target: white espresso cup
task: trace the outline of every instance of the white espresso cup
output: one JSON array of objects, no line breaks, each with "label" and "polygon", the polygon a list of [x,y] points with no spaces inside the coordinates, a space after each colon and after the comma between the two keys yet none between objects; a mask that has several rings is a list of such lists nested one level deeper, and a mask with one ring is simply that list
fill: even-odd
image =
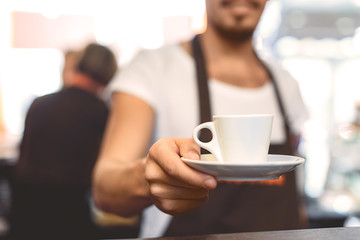
[{"label": "white espresso cup", "polygon": [[[213,154],[217,161],[224,163],[258,163],[267,161],[267,157],[269,149],[271,133],[272,129],[273,115],[267,114],[258,114],[254,115],[221,115],[213,116],[213,122],[202,123],[195,128],[193,132],[193,139],[198,145]],[[201,142],[198,136],[201,129],[209,129],[212,134],[212,140],[209,142]]]}]

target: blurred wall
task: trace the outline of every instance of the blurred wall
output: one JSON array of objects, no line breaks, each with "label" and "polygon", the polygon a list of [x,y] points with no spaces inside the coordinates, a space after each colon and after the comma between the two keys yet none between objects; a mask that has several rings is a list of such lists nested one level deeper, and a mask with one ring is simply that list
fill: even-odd
[{"label": "blurred wall", "polygon": [[14,48],[56,48],[61,49],[66,48],[66,44],[75,43],[80,46],[81,46],[95,39],[95,16],[66,15],[54,16],[54,18],[45,17],[43,14],[37,13],[14,11],[11,16],[12,20],[12,36],[13,40],[12,43]]}]

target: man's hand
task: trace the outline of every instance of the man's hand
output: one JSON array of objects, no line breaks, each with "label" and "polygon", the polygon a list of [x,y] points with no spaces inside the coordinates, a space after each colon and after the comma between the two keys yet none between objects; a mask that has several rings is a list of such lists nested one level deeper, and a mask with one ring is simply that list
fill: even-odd
[{"label": "man's hand", "polygon": [[200,150],[198,145],[190,138],[162,138],[152,146],[147,157],[145,175],[149,185],[149,191],[155,205],[161,210],[169,214],[174,215],[189,211],[199,206],[207,201],[209,190],[214,189],[217,184],[215,177],[195,170],[186,165],[179,157],[184,157],[190,159],[200,159]]}]

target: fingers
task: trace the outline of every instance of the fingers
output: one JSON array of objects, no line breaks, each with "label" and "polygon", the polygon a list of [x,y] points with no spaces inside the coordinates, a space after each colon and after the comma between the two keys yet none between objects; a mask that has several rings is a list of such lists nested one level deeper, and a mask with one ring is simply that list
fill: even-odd
[{"label": "fingers", "polygon": [[193,157],[193,159],[197,157],[199,160],[198,146],[192,141],[188,139],[183,139],[165,138],[160,140],[151,147],[147,159],[146,176],[147,180],[156,182],[161,181],[167,182],[170,185],[189,187],[200,187],[208,189],[212,189],[216,187],[216,180],[213,176],[200,172],[189,167],[181,160],[179,155],[180,153],[189,158]]},{"label": "fingers", "polygon": [[187,166],[180,158],[180,156],[193,159],[200,159],[199,148],[191,139],[181,139],[167,138],[160,140],[152,146],[147,157],[145,175],[149,185],[150,194],[154,202],[161,210],[170,214],[177,214],[197,207],[207,201],[209,190],[216,187],[216,179],[210,175],[202,173]]},{"label": "fingers", "polygon": [[161,201],[158,201],[158,199],[154,199],[154,202],[157,207],[164,212],[171,215],[176,215],[187,212],[196,208],[207,202],[208,198],[206,196],[205,198],[197,200],[185,200],[179,199],[181,200],[165,199],[161,199]]},{"label": "fingers", "polygon": [[156,198],[163,198],[177,200],[184,200],[188,199],[197,200],[201,199],[206,198],[208,194],[208,190],[203,188],[187,188],[183,187],[173,186],[170,188],[165,184],[159,183],[155,183],[150,186],[151,187],[151,191],[153,196],[156,196]]}]

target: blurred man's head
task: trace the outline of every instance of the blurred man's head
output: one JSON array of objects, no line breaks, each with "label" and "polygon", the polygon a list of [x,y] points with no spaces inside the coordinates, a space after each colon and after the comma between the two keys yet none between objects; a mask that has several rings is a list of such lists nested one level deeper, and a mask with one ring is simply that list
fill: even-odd
[{"label": "blurred man's head", "polygon": [[241,40],[242,39],[251,38],[260,19],[266,4],[267,0],[206,0],[207,17],[208,27],[219,33],[223,36],[232,39],[236,40],[237,39]]},{"label": "blurred man's head", "polygon": [[85,49],[80,53],[79,61],[77,65],[76,70],[86,75],[96,82],[104,86],[108,84],[113,77],[116,72],[118,67],[115,55],[110,49],[102,45],[96,43],[92,43],[87,45]]},{"label": "blurred man's head", "polygon": [[96,43],[92,43],[87,45],[84,50],[80,52],[80,55],[78,63],[76,67],[76,70],[81,73],[84,74],[102,86],[106,86],[110,81],[112,79],[118,68],[116,58],[112,51],[108,48],[102,45]]},{"label": "blurred man's head", "polygon": [[108,47],[95,43],[87,44],[84,49],[77,51],[72,50],[65,53],[65,57],[64,66],[62,74],[64,88],[71,87],[77,87],[97,95],[102,93],[102,92],[106,86],[114,76],[118,68],[117,61],[115,55]]}]

